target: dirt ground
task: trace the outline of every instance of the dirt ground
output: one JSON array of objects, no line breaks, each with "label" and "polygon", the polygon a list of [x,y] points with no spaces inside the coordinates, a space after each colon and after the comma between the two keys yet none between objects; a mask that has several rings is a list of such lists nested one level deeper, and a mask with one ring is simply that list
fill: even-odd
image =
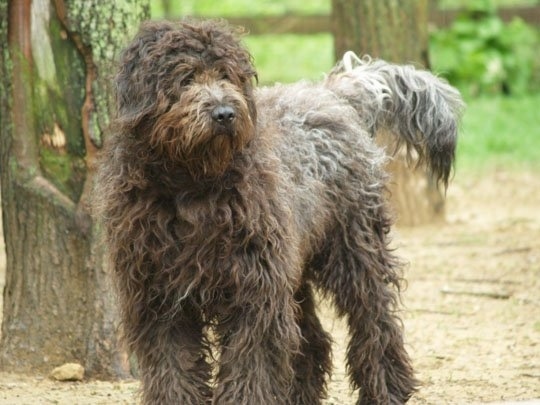
[{"label": "dirt ground", "polygon": [[[457,176],[448,192],[447,224],[395,230],[394,242],[400,256],[407,260],[406,275],[408,287],[403,295],[404,305],[403,315],[408,346],[423,385],[410,404],[474,404],[528,400],[527,404],[540,404],[540,175],[532,171],[493,170],[481,176]],[[44,376],[26,376],[3,372],[0,376],[0,404],[135,404],[138,385],[136,381],[106,382],[89,380],[79,383],[55,383]],[[336,319],[326,303],[321,303],[321,311],[325,324],[335,338],[334,360],[335,368],[326,405],[346,405],[355,403],[342,366],[347,333],[342,323]],[[0,262],[0,277],[4,268]]]}]

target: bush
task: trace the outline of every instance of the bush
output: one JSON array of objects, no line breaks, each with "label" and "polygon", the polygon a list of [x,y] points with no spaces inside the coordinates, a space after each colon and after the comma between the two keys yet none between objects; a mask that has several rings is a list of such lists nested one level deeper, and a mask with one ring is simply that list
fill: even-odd
[{"label": "bush", "polygon": [[509,94],[522,94],[539,88],[538,77],[534,77],[540,66],[540,60],[535,50],[539,47],[540,41],[536,30],[517,18],[506,24],[499,18],[491,0],[476,0],[471,2],[461,15],[454,22],[450,28],[433,33],[430,40],[430,49],[433,68],[462,90],[464,94],[471,95],[502,93]]}]

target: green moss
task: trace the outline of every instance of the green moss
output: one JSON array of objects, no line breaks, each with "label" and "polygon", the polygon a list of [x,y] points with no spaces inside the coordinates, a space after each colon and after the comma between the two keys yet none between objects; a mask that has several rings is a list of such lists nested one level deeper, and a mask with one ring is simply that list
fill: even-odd
[{"label": "green moss", "polygon": [[[0,169],[0,175],[5,179],[7,174],[5,169],[8,158],[7,154],[10,147],[10,139],[12,131],[12,123],[10,111],[12,106],[11,89],[11,77],[12,65],[9,53],[6,46],[0,47]],[[8,35],[7,19],[0,17],[0,43],[3,44],[7,43]],[[0,1],[0,15],[7,15],[8,1]]]},{"label": "green moss", "polygon": [[53,118],[65,132],[66,138],[66,146],[68,153],[81,157],[85,155],[85,145],[81,122],[81,110],[84,102],[85,94],[85,67],[81,56],[72,41],[66,39],[57,20],[51,20],[51,30],[52,41],[55,52],[55,60],[57,76],[57,88],[62,89],[58,92],[53,88],[49,88],[48,100],[53,106]]},{"label": "green moss", "polygon": [[86,177],[86,167],[84,159],[67,154],[63,154],[43,147],[40,151],[40,161],[43,173],[61,192],[65,194],[74,201],[76,202],[82,192],[83,183]]},{"label": "green moss", "polygon": [[[138,21],[148,15],[148,2],[143,0],[129,0],[110,2],[103,2],[96,0],[74,0],[67,3],[66,28],[58,19],[56,13],[51,13],[46,33],[50,37],[43,37],[45,53],[49,48],[49,53],[43,56],[54,60],[54,65],[41,69],[44,77],[39,77],[39,68],[33,80],[33,106],[36,119],[36,142],[39,146],[40,167],[46,178],[74,201],[78,201],[86,178],[86,143],[83,128],[83,119],[87,118],[88,130],[90,139],[98,148],[102,143],[102,134],[109,124],[109,114],[111,109],[109,84],[113,66],[117,52],[138,27]],[[88,112],[88,117],[83,117],[82,109],[86,98],[86,83],[87,79],[92,79],[92,96],[93,110]],[[65,144],[53,145],[47,139],[55,134],[55,130]],[[89,72],[97,76],[88,76]],[[72,38],[77,35],[77,42]]]},{"label": "green moss", "polygon": [[[82,57],[75,45],[66,35],[59,21],[51,15],[48,30],[49,38],[43,38],[43,41],[48,41],[53,54],[54,67],[49,67],[48,73],[53,72],[45,77],[38,77],[39,71],[33,79],[33,104],[36,129],[35,140],[39,147],[39,164],[45,177],[63,192],[76,202],[79,197],[84,183],[85,171],[84,158],[86,154],[81,112],[85,96],[85,78],[86,72]],[[44,136],[52,136],[55,132],[55,127],[65,140],[65,145],[52,146],[42,141]]]}]

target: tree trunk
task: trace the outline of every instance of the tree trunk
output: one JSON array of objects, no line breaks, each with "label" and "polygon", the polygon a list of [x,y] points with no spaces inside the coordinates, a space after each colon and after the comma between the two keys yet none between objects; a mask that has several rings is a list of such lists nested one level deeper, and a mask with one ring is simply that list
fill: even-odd
[{"label": "tree trunk", "polygon": [[99,242],[98,231],[89,214],[88,202],[92,187],[94,160],[109,122],[110,100],[107,86],[115,54],[150,11],[146,0],[104,2],[97,0],[0,0],[0,42],[3,46],[0,57],[0,155],[3,219],[6,248],[6,274],[0,356],[0,365],[4,370],[49,372],[54,366],[73,360],[84,365],[88,375],[96,377],[122,376],[128,372],[126,357],[118,342],[116,312],[102,247]]},{"label": "tree trunk", "polygon": [[[360,55],[368,54],[374,58],[380,58],[395,63],[406,63],[425,68],[429,67],[427,22],[428,14],[428,0],[332,0],[333,11],[332,21],[336,59],[340,59],[345,51],[351,50]],[[397,152],[393,161],[388,166],[393,178],[390,187],[390,196],[398,215],[398,224],[406,226],[428,223],[444,219],[444,200],[434,181],[425,170],[410,168],[406,163],[405,154],[402,150]],[[393,137],[384,133],[377,136],[379,143],[390,151],[394,150]]]}]

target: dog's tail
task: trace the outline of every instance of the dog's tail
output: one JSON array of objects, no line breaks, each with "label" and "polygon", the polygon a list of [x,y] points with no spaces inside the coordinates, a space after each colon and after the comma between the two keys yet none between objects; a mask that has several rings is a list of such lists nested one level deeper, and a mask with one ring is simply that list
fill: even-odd
[{"label": "dog's tail", "polygon": [[345,98],[356,110],[373,137],[381,128],[394,134],[398,145],[405,144],[410,157],[413,150],[418,154],[419,162],[425,162],[437,180],[446,186],[453,166],[459,122],[464,105],[459,92],[445,81],[424,70],[418,70],[411,66],[390,64],[381,60],[373,60],[367,57],[360,59],[352,52],[347,52],[326,78],[325,85],[340,97]]}]

